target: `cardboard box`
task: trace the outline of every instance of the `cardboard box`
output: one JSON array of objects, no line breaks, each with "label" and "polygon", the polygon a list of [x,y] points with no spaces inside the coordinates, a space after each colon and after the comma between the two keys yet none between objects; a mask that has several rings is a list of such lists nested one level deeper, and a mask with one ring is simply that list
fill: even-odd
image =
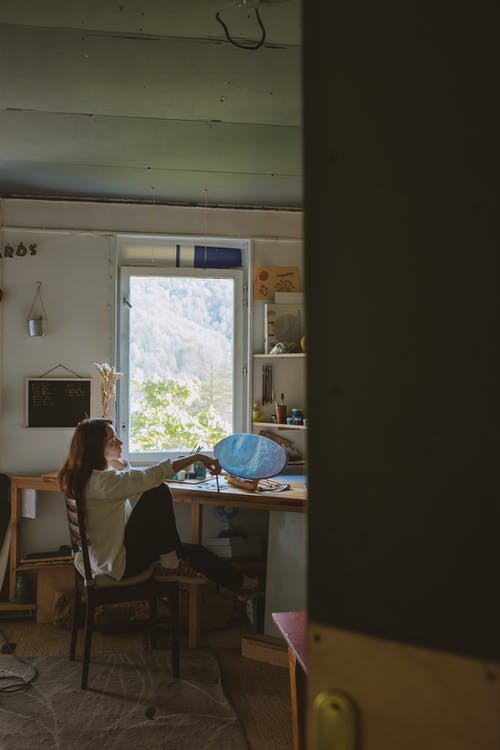
[{"label": "cardboard box", "polygon": [[36,623],[48,623],[53,621],[54,614],[55,596],[58,591],[74,591],[74,568],[72,563],[65,565],[57,565],[39,568],[37,572],[37,596],[36,619]]},{"label": "cardboard box", "polygon": [[259,635],[250,635],[242,636],[241,641],[241,652],[243,657],[287,668],[289,664],[288,655],[288,650],[284,640],[273,636]]}]

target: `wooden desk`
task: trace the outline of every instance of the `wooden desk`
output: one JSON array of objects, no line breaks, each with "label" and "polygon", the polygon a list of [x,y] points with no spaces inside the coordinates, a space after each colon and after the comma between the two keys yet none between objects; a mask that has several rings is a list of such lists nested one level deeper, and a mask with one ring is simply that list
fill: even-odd
[{"label": "wooden desk", "polygon": [[[234,487],[228,487],[218,492],[203,485],[186,485],[173,482],[168,484],[172,491],[175,503],[191,503],[191,537],[193,543],[202,543],[203,505],[221,505],[264,510],[275,510],[304,513],[306,509],[307,492],[302,483],[290,482],[291,489],[281,492],[265,492],[253,493]],[[13,608],[15,589],[15,582],[17,570],[25,568],[20,563],[21,494],[23,489],[31,489],[56,492],[61,490],[55,476],[11,476],[11,535],[9,568],[10,572],[9,587],[9,603],[4,607],[0,602],[0,609]],[[198,586],[193,585],[189,587],[190,606],[189,611],[189,646],[194,649],[197,645],[199,637],[200,603],[200,592]]]},{"label": "wooden desk", "polygon": [[[202,540],[203,520],[203,505],[213,506],[220,505],[251,509],[273,510],[304,513],[306,509],[307,492],[302,483],[290,482],[290,489],[282,492],[249,492],[230,485],[219,492],[209,489],[204,484],[194,485],[187,485],[176,483],[169,483],[175,502],[191,504],[191,534],[193,543],[201,544]],[[192,585],[189,591],[189,648],[196,648],[199,640],[200,608],[200,586]]]},{"label": "wooden desk", "polygon": [[305,611],[293,612],[273,613],[272,618],[287,642],[289,658],[289,670],[292,712],[293,750],[302,750],[305,746],[305,725],[306,695],[308,664],[307,635],[307,623]]},{"label": "wooden desk", "polygon": [[176,503],[191,503],[191,522],[192,542],[200,544],[202,540],[203,505],[213,506],[222,505],[258,510],[272,510],[298,512],[304,513],[306,509],[307,492],[302,483],[290,482],[290,489],[282,492],[251,492],[231,486],[226,487],[219,492],[207,488],[203,484],[191,485],[176,483],[168,483]]}]

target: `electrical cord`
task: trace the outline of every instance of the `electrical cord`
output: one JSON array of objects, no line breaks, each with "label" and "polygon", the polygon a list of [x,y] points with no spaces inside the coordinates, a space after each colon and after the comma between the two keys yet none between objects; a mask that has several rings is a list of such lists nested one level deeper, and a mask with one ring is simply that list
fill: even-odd
[{"label": "electrical cord", "polygon": [[16,660],[29,667],[33,670],[33,675],[28,679],[22,676],[0,668],[0,681],[7,680],[11,680],[11,684],[5,685],[0,685],[0,693],[7,693],[7,694],[19,692],[28,689],[35,682],[39,675],[37,668],[32,664],[16,655],[5,635],[3,631],[0,628],[0,633],[6,643],[2,648],[2,653],[5,653],[5,647],[14,656]]},{"label": "electrical cord", "polygon": [[231,36],[226,25],[220,16],[219,12],[216,13],[216,18],[221,25],[223,26],[227,40],[232,44],[237,47],[243,49],[251,50],[255,50],[259,48],[263,45],[266,38],[266,31],[262,21],[257,7],[255,11],[256,18],[261,29],[262,33],[260,41],[253,45],[244,45],[235,41]]}]

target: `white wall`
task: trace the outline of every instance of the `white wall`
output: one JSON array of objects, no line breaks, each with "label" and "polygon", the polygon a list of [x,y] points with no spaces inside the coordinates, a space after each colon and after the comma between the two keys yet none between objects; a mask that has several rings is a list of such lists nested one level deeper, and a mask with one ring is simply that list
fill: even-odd
[{"label": "white wall", "polygon": [[[122,232],[252,239],[252,264],[302,265],[302,216],[300,212],[192,208],[149,205],[5,199],[0,202],[0,288],[4,291],[0,307],[0,471],[7,474],[37,474],[58,469],[64,458],[72,433],[71,429],[25,428],[25,381],[27,377],[39,376],[60,363],[82,376],[92,377],[92,416],[100,416],[100,382],[94,362],[115,362],[116,280],[115,236]],[[60,497],[42,493],[36,521],[23,520],[23,551],[47,550],[68,542],[64,514],[58,514]],[[48,318],[47,334],[43,337],[28,337],[27,320],[38,280],[42,282],[41,292]],[[253,317],[253,339],[256,352],[260,350],[263,331],[263,307],[256,302]],[[4,258],[4,246],[8,243],[16,248],[20,242],[37,245],[37,254]],[[189,509],[176,506],[181,534],[187,538],[189,527]],[[248,528],[259,524],[260,514],[251,513],[242,523]],[[209,511],[205,529],[211,534],[210,515],[214,524],[220,524]],[[64,376],[68,372],[59,368],[52,374]]]},{"label": "white wall", "polygon": [[272,619],[273,612],[294,611],[300,611],[306,609],[306,570],[307,548],[307,522],[306,515],[301,513],[271,511],[269,515],[269,528],[264,633],[275,637],[282,636]]}]

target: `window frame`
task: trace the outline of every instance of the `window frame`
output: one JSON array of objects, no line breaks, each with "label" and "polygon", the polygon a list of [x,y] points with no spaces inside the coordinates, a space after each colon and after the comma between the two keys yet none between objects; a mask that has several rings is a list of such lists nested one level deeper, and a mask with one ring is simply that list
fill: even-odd
[{"label": "window frame", "polygon": [[[129,381],[130,289],[130,279],[134,276],[152,276],[202,278],[232,278],[234,282],[234,325],[233,350],[233,432],[244,432],[248,430],[249,418],[249,404],[250,320],[247,290],[248,271],[246,267],[230,269],[179,267],[160,265],[135,265],[130,263],[119,265],[118,282],[118,343],[117,354],[118,370],[123,373],[117,384],[117,414],[116,431],[124,445],[124,453],[131,464],[147,465],[169,458],[173,460],[181,455],[185,455],[185,451],[129,452]],[[202,244],[216,244],[213,240]]]}]

